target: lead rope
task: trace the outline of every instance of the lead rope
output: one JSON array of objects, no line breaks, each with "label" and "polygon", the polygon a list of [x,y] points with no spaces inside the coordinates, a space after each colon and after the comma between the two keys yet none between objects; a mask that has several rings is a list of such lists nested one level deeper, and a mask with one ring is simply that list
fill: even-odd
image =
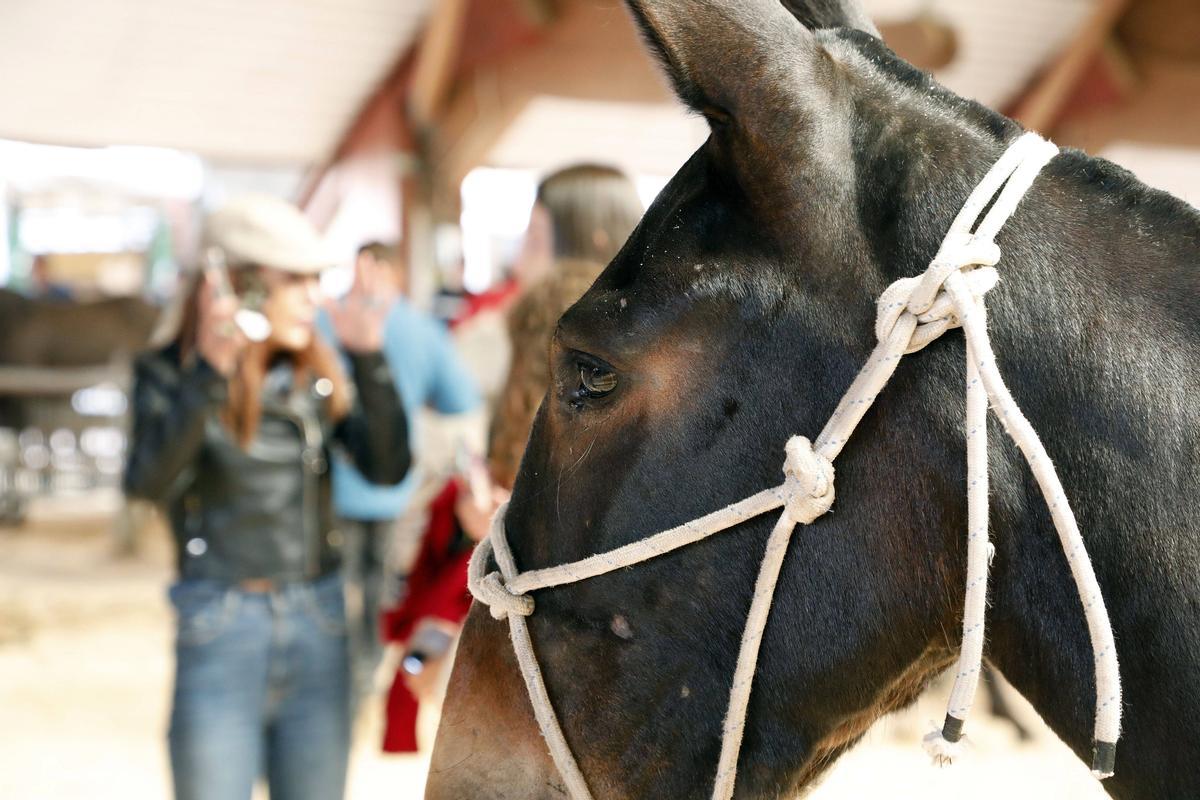
[{"label": "lead rope", "polygon": [[[717,511],[633,543],[571,563],[520,573],[508,545],[504,525],[507,503],[496,511],[490,534],[473,552],[468,573],[470,591],[499,620],[509,620],[510,636],[535,714],[553,759],[573,800],[591,800],[590,791],[559,725],[534,652],[525,618],[535,611],[532,591],[573,583],[637,564],[680,548],[768,512],[783,508],[768,540],[743,635],[732,684],[712,800],[731,799],[751,688],[761,643],[780,570],[796,525],[810,523],[827,511],[834,500],[834,460],[905,354],[916,352],[952,328],[963,326],[966,341],[967,395],[968,561],[962,644],[945,724],[925,739],[926,747],[940,764],[953,760],[961,746],[963,723],[975,696],[982,659],[988,566],[991,549],[987,536],[987,449],[986,416],[988,400],[1028,462],[1046,500],[1085,611],[1095,662],[1096,705],[1092,772],[1101,780],[1113,774],[1121,711],[1119,674],[1113,633],[1096,578],[1076,522],[1052,464],[1034,430],[1011,397],[999,373],[987,334],[983,295],[996,284],[1000,251],[993,239],[1058,148],[1029,132],[1011,145],[974,190],[953,223],[930,267],[921,276],[895,281],[879,299],[876,326],[877,345],[814,444],[802,436],[791,437],[785,449],[784,482]],[[996,200],[972,234],[972,228],[991,199]],[[500,572],[487,572],[493,554]]]}]

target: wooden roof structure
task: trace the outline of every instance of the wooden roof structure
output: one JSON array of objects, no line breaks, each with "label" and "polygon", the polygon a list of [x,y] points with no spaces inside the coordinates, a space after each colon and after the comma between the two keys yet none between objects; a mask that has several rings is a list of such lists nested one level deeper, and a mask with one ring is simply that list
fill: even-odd
[{"label": "wooden roof structure", "polygon": [[[626,156],[648,146],[660,162],[680,163],[704,136],[703,125],[682,113],[641,43],[621,0],[434,0],[422,31],[359,114],[325,164],[313,173],[305,199],[316,198],[327,170],[354,152],[389,146],[406,152],[401,171],[406,209],[425,221],[415,223],[406,211],[405,233],[420,236],[437,219],[452,219],[457,211],[459,183],[469,170],[484,163],[547,167],[576,140],[624,138],[625,146],[613,150]],[[978,0],[866,0],[887,41],[914,64],[932,70],[952,89],[1000,108],[1059,141],[1095,151],[1115,142],[1150,142],[1200,149],[1200,6],[1192,0],[1018,0],[1001,4]],[[588,119],[584,111],[589,105],[601,111]],[[638,125],[639,113],[655,121]]]},{"label": "wooden roof structure", "polygon": [[[704,137],[704,125],[681,110],[640,42],[621,0],[277,0],[189,2],[185,0],[104,0],[82,5],[63,0],[18,3],[0,14],[0,62],[22,78],[0,85],[0,137],[79,145],[150,144],[190,150],[218,163],[306,165],[312,170],[300,197],[319,221],[331,219],[339,201],[334,168],[367,153],[388,153],[408,209],[426,222],[404,219],[409,234],[456,215],[460,179],[482,164],[542,168],[597,152],[631,170],[669,174]],[[1143,143],[1181,153],[1200,149],[1200,3],[1189,0],[863,0],[894,49],[959,92],[1010,112],[1030,127],[1094,152]]]}]

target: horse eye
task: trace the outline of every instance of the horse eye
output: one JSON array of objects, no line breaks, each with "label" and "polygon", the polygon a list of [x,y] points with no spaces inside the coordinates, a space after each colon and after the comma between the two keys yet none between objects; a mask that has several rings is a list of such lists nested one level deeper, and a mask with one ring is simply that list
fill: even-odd
[{"label": "horse eye", "polygon": [[600,397],[608,394],[616,388],[618,381],[616,373],[606,368],[583,364],[579,364],[581,389],[590,397]]}]

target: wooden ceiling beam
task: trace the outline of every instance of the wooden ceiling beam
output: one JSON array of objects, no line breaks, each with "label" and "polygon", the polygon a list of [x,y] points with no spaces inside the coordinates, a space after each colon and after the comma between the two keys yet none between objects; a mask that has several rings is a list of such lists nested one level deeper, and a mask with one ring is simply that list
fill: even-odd
[{"label": "wooden ceiling beam", "polygon": [[621,3],[592,0],[561,0],[553,5],[556,13],[533,42],[506,51],[492,62],[479,65],[460,77],[437,123],[436,140],[430,152],[443,187],[456,187],[470,169],[484,162],[492,148],[532,98],[543,95],[607,101],[659,103],[671,102],[673,97],[660,73],[642,45],[634,24]]},{"label": "wooden ceiling beam", "polygon": [[452,84],[465,24],[468,0],[438,0],[431,13],[424,33],[419,44],[408,103],[408,110],[411,118],[418,127],[424,127],[434,122]]},{"label": "wooden ceiling beam", "polygon": [[1130,4],[1130,0],[1098,0],[1092,14],[1060,56],[1018,103],[1011,116],[1031,130],[1049,133],[1075,88],[1106,40],[1111,36],[1117,23]]},{"label": "wooden ceiling beam", "polygon": [[1131,49],[1142,53],[1165,56],[1184,61],[1200,62],[1200,4],[1193,0],[1138,0],[1121,19],[1118,29],[1121,38]]}]

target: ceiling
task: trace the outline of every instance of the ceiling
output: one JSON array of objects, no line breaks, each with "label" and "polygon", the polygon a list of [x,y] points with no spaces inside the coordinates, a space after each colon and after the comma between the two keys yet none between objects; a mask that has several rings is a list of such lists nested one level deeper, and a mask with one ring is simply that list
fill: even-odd
[{"label": "ceiling", "polygon": [[[193,151],[214,161],[259,165],[317,164],[329,156],[363,103],[415,36],[433,0],[5,0],[0,11],[0,71],[11,78],[0,83],[0,138],[73,145],[131,144],[163,146]],[[957,57],[937,75],[952,89],[992,105],[1006,104],[1076,31],[1094,3],[1083,0],[866,0],[867,9],[882,23],[930,13],[955,30]],[[517,165],[600,156],[625,149],[634,170],[647,171],[660,164],[669,171],[692,150],[704,127],[669,104],[636,112],[548,97],[531,103],[490,155],[491,163]],[[628,149],[638,140],[646,143],[645,152]]]},{"label": "ceiling", "polygon": [[47,0],[3,0],[0,11],[0,110],[0,138],[73,145],[133,144],[162,146],[194,151],[213,160],[253,164],[310,164],[322,160],[336,145],[349,121],[415,34],[431,0]]}]

